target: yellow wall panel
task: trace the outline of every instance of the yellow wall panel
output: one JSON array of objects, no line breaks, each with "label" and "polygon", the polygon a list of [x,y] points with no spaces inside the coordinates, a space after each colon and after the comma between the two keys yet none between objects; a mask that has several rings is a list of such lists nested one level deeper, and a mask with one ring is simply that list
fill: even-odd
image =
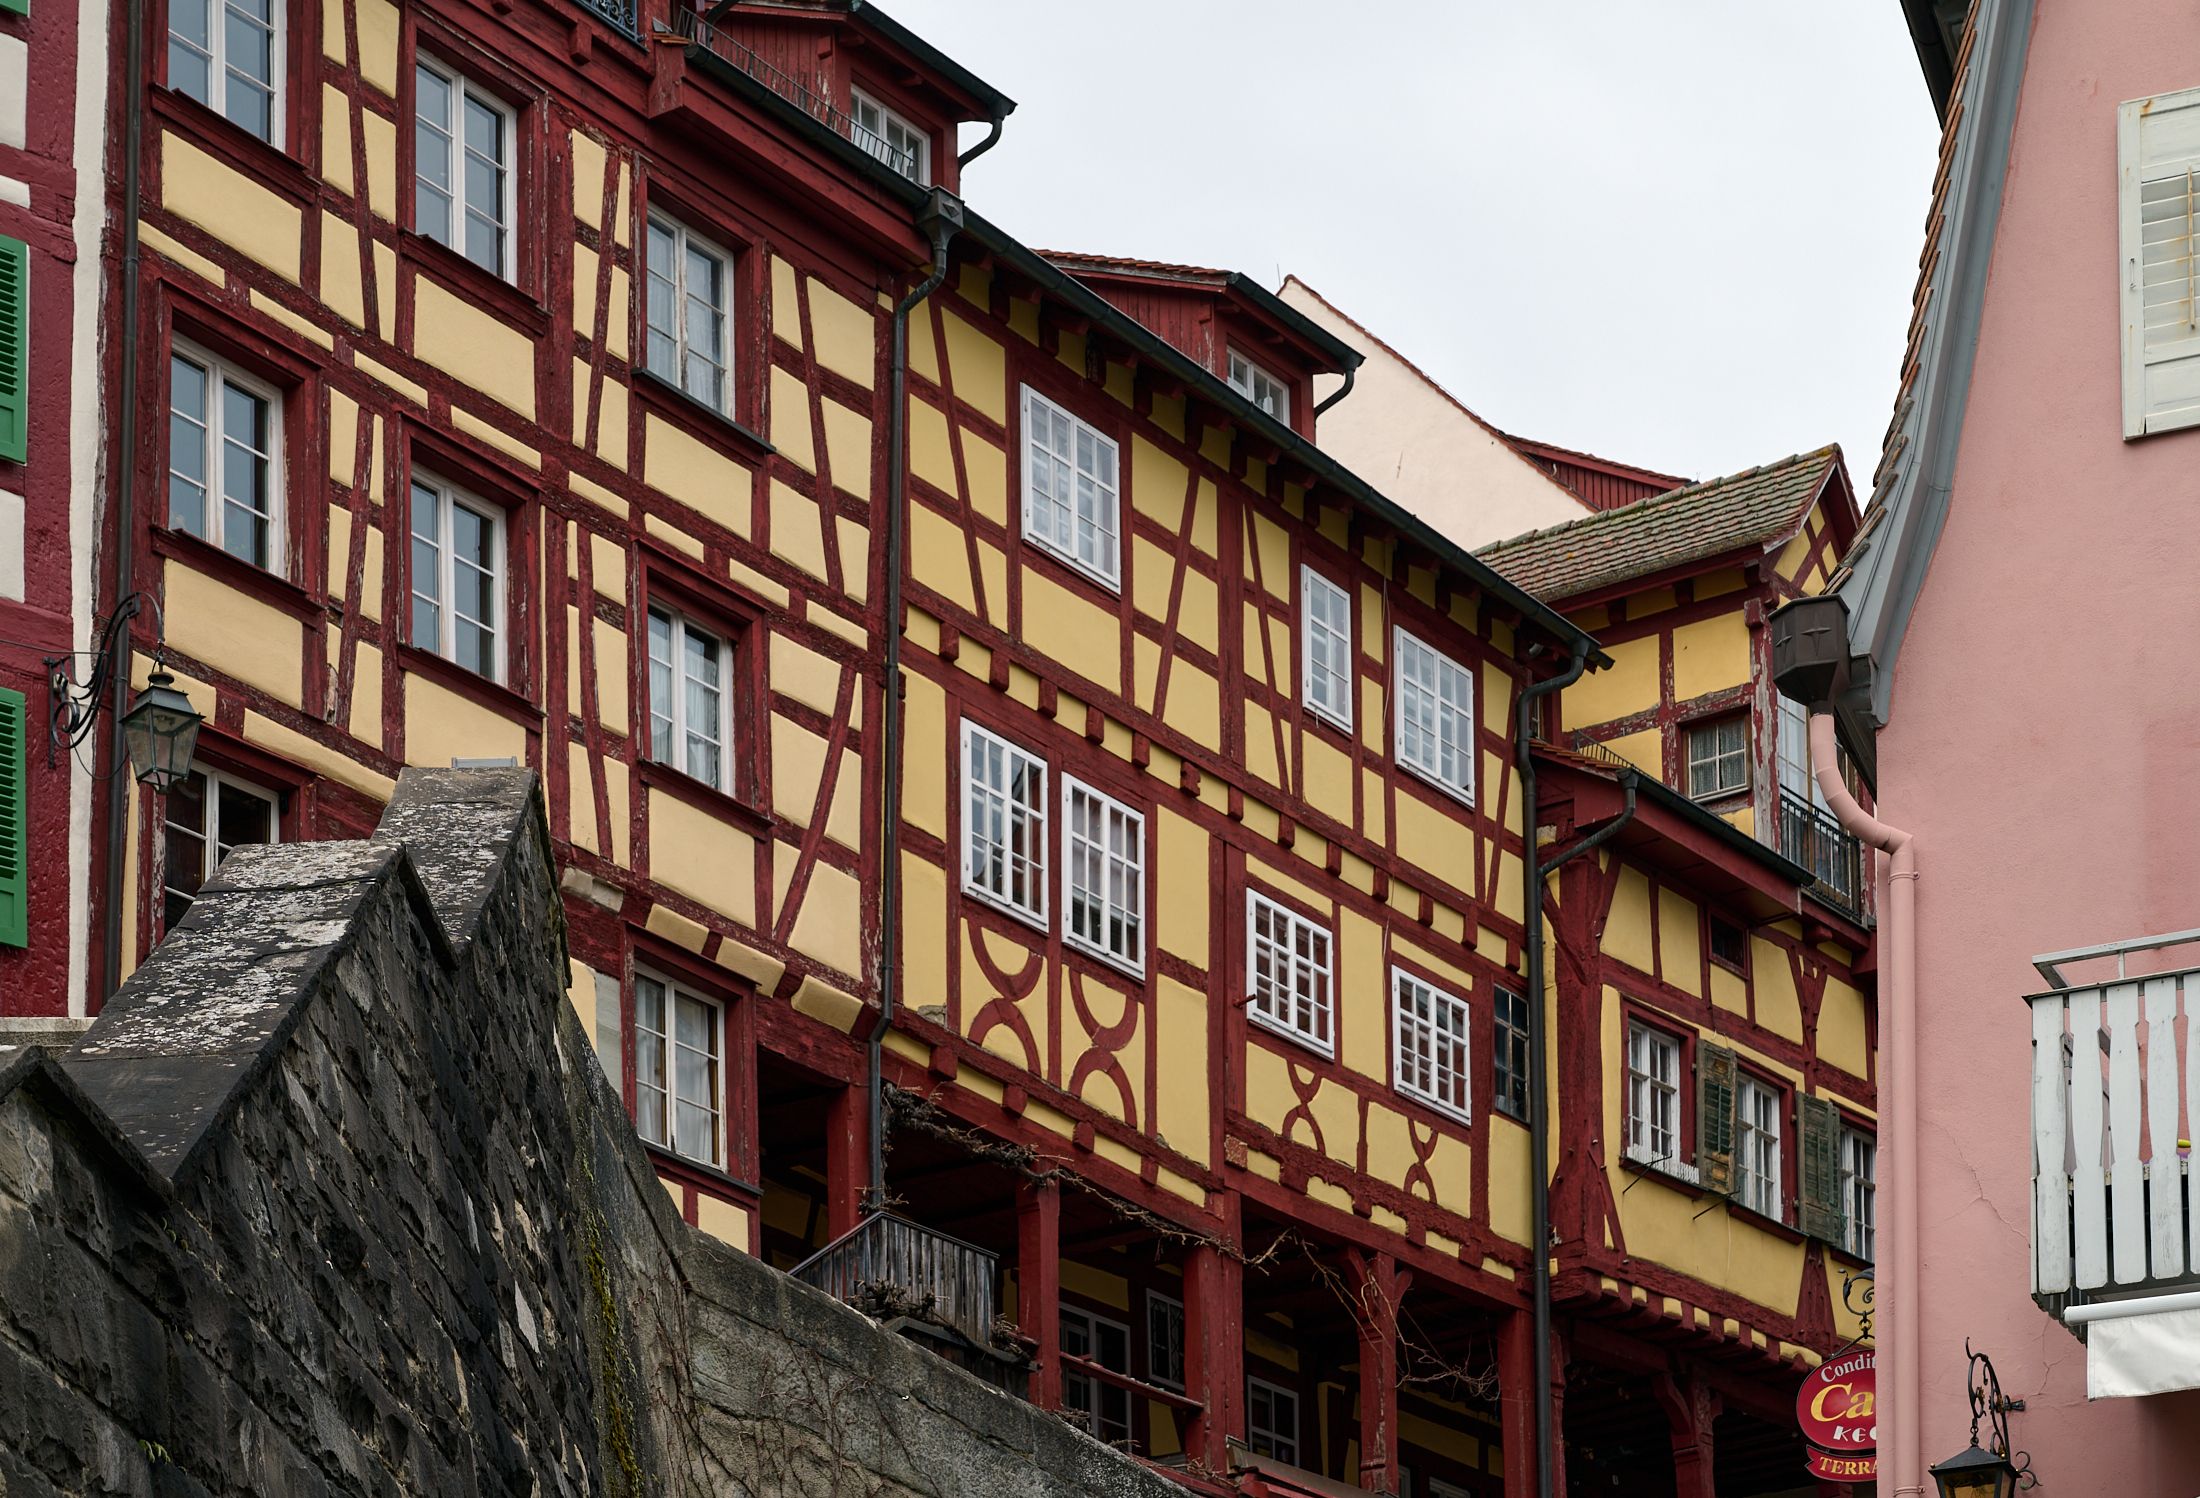
[{"label": "yellow wall panel", "polygon": [[[180,564],[171,562],[164,570],[164,619],[167,641],[181,651],[296,706],[302,704],[302,628],[293,617]],[[197,705],[210,716],[213,708],[210,699]]]},{"label": "yellow wall panel", "polygon": [[1202,746],[1219,750],[1221,742],[1219,707],[1219,686],[1211,674],[1180,658],[1171,666],[1164,714],[1170,726]]},{"label": "yellow wall panel", "polygon": [[1189,473],[1185,465],[1143,437],[1134,436],[1131,443],[1130,463],[1131,495],[1135,509],[1149,516],[1173,532],[1180,527]]},{"label": "yellow wall panel", "polygon": [[1317,732],[1307,731],[1300,735],[1302,779],[1300,788],[1303,799],[1312,807],[1348,827],[1354,825],[1353,806],[1354,777],[1352,760]]},{"label": "yellow wall panel", "polygon": [[770,719],[773,812],[797,826],[809,826],[824,768],[826,741],[783,716],[774,713]]},{"label": "yellow wall panel", "polygon": [[863,971],[862,952],[861,889],[854,876],[820,862],[813,867],[808,890],[792,928],[790,943],[795,949],[853,976]]},{"label": "yellow wall panel", "polygon": [[526,731],[517,723],[416,673],[404,672],[405,756],[409,763],[440,767],[460,758],[512,758],[526,764]]},{"label": "yellow wall panel", "polygon": [[959,496],[946,416],[930,402],[911,396],[908,407],[910,472],[949,496]]},{"label": "yellow wall panel", "polygon": [[1472,1151],[1466,1141],[1452,1134],[1439,1132],[1429,1157],[1428,1167],[1435,1184],[1439,1204],[1451,1210],[1465,1212],[1471,1205],[1469,1184],[1472,1179]]},{"label": "yellow wall panel", "polygon": [[742,537],[750,534],[754,480],[750,471],[689,435],[683,428],[651,412],[645,414],[645,453],[643,477],[647,483]]},{"label": "yellow wall panel", "polygon": [[648,792],[651,875],[660,883],[744,924],[755,923],[755,846],[753,838],[679,797],[653,787]]},{"label": "yellow wall panel", "polygon": [[807,472],[815,473],[816,455],[810,416],[810,392],[797,375],[776,366],[771,370],[769,385],[769,440],[780,455]]},{"label": "yellow wall panel", "polygon": [[[348,96],[332,85],[324,84],[322,91],[322,165],[324,179],[340,193],[351,194],[354,184]],[[342,33],[340,29],[332,42],[339,52],[342,48]],[[340,7],[342,0],[333,0]]]},{"label": "yellow wall panel", "polygon": [[1487,1133],[1489,1152],[1488,1205],[1491,1230],[1511,1242],[1523,1244],[1530,1242],[1532,1218],[1530,1139],[1526,1129],[1508,1119],[1492,1117]]},{"label": "yellow wall panel", "polygon": [[985,416],[1005,424],[1007,417],[1007,385],[1004,351],[1000,345],[948,309],[943,309],[942,323],[950,376],[957,397]]},{"label": "yellow wall panel", "polygon": [[1335,1006],[1338,1059],[1347,1067],[1377,1081],[1388,1082],[1387,1049],[1389,1004],[1388,979],[1382,928],[1367,917],[1349,909],[1340,912],[1336,930]]},{"label": "yellow wall panel", "polygon": [[1111,691],[1121,690],[1120,629],[1116,618],[1048,578],[1034,567],[1023,568],[1023,619],[1026,642],[1035,650]]},{"label": "yellow wall panel", "polygon": [[457,297],[424,276],[413,281],[415,293],[414,326],[416,354],[526,417],[533,417],[535,409],[534,344],[523,335]]},{"label": "yellow wall panel", "polygon": [[909,507],[909,540],[912,576],[966,610],[976,611],[976,599],[964,532],[948,518],[923,503],[912,501]]},{"label": "yellow wall panel", "polygon": [[1750,645],[1751,633],[1741,614],[1725,613],[1680,626],[1673,633],[1674,655],[1674,694],[1679,702],[1742,685],[1750,681],[1752,664]]},{"label": "yellow wall panel", "polygon": [[940,687],[920,673],[906,673],[907,692],[904,705],[908,751],[903,758],[903,818],[938,837],[945,837],[947,788],[950,765],[960,756],[959,744],[951,746],[946,719],[946,699]]},{"label": "yellow wall panel", "polygon": [[1662,780],[1664,776],[1662,740],[1660,729],[1652,728],[1620,736],[1605,742],[1605,747]]},{"label": "yellow wall panel", "polygon": [[1259,782],[1272,786],[1281,784],[1278,741],[1275,720],[1262,706],[1249,702],[1243,706],[1245,745],[1244,764],[1249,773]]},{"label": "yellow wall panel", "polygon": [[1403,858],[1454,888],[1472,893],[1475,887],[1475,863],[1479,842],[1446,810],[1433,807],[1420,798],[1399,795],[1396,847]]},{"label": "yellow wall panel", "polygon": [[358,0],[356,18],[359,46],[358,68],[365,80],[394,98],[397,91],[397,70],[399,19],[397,7],[388,0]]},{"label": "yellow wall panel", "polygon": [[1661,688],[1660,648],[1658,639],[1654,636],[1604,645],[1605,652],[1613,659],[1615,665],[1602,671],[1589,673],[1563,693],[1563,718],[1569,729],[1576,729],[1615,719],[1659,705]]},{"label": "yellow wall panel", "polygon": [[1211,962],[1209,919],[1211,839],[1198,824],[1165,809],[1157,809],[1155,857],[1160,876],[1156,930],[1159,947],[1202,968]]},{"label": "yellow wall panel", "polygon": [[1692,995],[1701,997],[1702,956],[1699,909],[1694,903],[1669,887],[1660,886],[1658,893],[1658,931],[1662,977],[1668,983]]},{"label": "yellow wall panel", "polygon": [[383,683],[381,650],[362,641],[356,648],[348,727],[353,737],[380,750],[384,743],[382,705]]},{"label": "yellow wall panel", "polygon": [[860,498],[869,498],[872,478],[872,429],[869,417],[826,397],[822,404],[824,429],[833,482],[836,487]]},{"label": "yellow wall panel", "polygon": [[814,276],[809,281],[810,320],[818,363],[867,389],[874,384],[879,326],[874,312],[846,298]]},{"label": "yellow wall panel", "polygon": [[604,148],[595,138],[579,130],[570,133],[570,159],[573,183],[572,206],[574,216],[581,222],[600,228],[602,216],[602,187],[605,173],[606,155]]},{"label": "yellow wall panel", "polygon": [[1002,524],[1007,524],[1007,484],[1008,462],[1006,450],[967,428],[961,436],[969,501],[977,513]]},{"label": "yellow wall panel", "polygon": [[1788,953],[1782,948],[1770,942],[1752,938],[1750,970],[1758,1022],[1792,1039],[1801,1040],[1800,1002]]},{"label": "yellow wall panel", "polygon": [[[842,674],[841,666],[785,634],[776,633],[771,636],[769,651],[770,682],[773,690],[786,695],[829,717],[836,709]],[[860,702],[858,698],[856,722],[860,725]]]},{"label": "yellow wall panel", "polygon": [[161,137],[161,187],[163,207],[204,229],[295,284],[300,277],[302,214],[295,205],[177,136],[164,132]]},{"label": "yellow wall panel", "polygon": [[911,372],[936,385],[940,381],[937,343],[932,329],[931,304],[929,298],[909,313],[908,332],[908,350]]},{"label": "yellow wall panel", "polygon": [[798,272],[791,262],[775,254],[770,259],[770,277],[772,324],[774,335],[798,350],[804,349],[798,295]]},{"label": "yellow wall panel", "polygon": [[815,577],[822,579],[828,575],[821,517],[817,503],[776,477],[771,480],[771,545],[775,555]]},{"label": "yellow wall panel", "polygon": [[365,147],[368,205],[374,216],[387,222],[396,219],[396,137],[394,124],[389,118],[370,109],[363,112],[361,118],[361,134]]},{"label": "yellow wall panel", "polygon": [[1248,563],[1257,560],[1258,582],[1273,598],[1288,601],[1295,597],[1296,581],[1290,566],[1289,536],[1281,526],[1258,512],[1249,512],[1248,543]]},{"label": "yellow wall panel", "polygon": [[1646,973],[1653,971],[1650,894],[1647,878],[1633,867],[1621,867],[1606,925],[1603,946],[1605,953]]},{"label": "yellow wall panel", "polygon": [[1838,979],[1829,979],[1824,992],[1817,1031],[1818,1050],[1823,1059],[1860,1077],[1869,1076],[1867,1033],[1867,1005],[1856,988]]}]

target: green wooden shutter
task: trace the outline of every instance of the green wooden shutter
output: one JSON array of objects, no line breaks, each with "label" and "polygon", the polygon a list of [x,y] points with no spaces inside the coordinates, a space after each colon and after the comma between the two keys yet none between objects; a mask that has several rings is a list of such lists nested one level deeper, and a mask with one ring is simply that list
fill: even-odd
[{"label": "green wooden shutter", "polygon": [[26,462],[28,412],[29,270],[26,245],[21,241],[0,235],[0,461]]},{"label": "green wooden shutter", "polygon": [[1799,1157],[1801,1164],[1800,1227],[1808,1235],[1836,1245],[1842,1242],[1845,1227],[1841,1194],[1840,1160],[1841,1120],[1838,1108],[1825,1098],[1804,1097],[1799,1100]]},{"label": "green wooden shutter", "polygon": [[25,15],[29,15],[29,0],[0,0],[0,12],[9,12]]},{"label": "green wooden shutter", "polygon": [[1731,1049],[1699,1042],[1696,1055],[1696,1134],[1699,1177],[1702,1187],[1721,1194],[1731,1194],[1734,1186],[1734,1153],[1735,1113],[1738,1066],[1736,1055]]},{"label": "green wooden shutter", "polygon": [[0,688],[0,944],[20,947],[28,945],[28,881],[27,832],[28,814],[27,703],[24,694]]}]

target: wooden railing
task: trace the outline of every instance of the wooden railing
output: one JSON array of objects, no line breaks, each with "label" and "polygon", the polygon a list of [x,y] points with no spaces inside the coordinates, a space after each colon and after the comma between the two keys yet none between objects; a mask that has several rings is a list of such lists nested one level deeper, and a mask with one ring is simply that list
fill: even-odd
[{"label": "wooden railing", "polygon": [[[2046,1297],[2183,1280],[2200,1273],[2200,1245],[2192,1235],[2196,1193],[2190,1166],[2192,1132],[2200,1123],[2200,966],[2125,978],[2118,948],[2101,948],[2059,957],[2119,956],[2119,976],[2087,986],[2064,986],[2030,998],[2033,1040],[2032,1086],[2034,1294]],[[2124,951],[2144,950],[2158,941],[2131,943]]]},{"label": "wooden railing", "polygon": [[899,1216],[877,1213],[791,1270],[793,1276],[867,1313],[881,1317],[908,1316],[953,1328],[979,1347],[991,1346],[997,1310],[997,1255]]},{"label": "wooden railing", "polygon": [[826,88],[824,79],[808,80],[792,75],[725,30],[713,26],[692,8],[676,7],[672,16],[672,31],[751,78],[903,176],[915,181],[920,177],[920,164],[913,154],[895,146],[857,120]]}]

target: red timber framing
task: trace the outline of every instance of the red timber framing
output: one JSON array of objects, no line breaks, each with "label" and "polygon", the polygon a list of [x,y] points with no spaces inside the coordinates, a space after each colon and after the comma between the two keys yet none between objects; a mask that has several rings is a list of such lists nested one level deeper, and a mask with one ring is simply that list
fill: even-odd
[{"label": "red timber framing", "polygon": [[[1406,1468],[1480,1495],[1528,1492],[1525,1132],[1493,1111],[1496,993],[1521,984],[1523,812],[1508,734],[1518,690],[1567,658],[1566,630],[1346,479],[987,225],[957,237],[948,283],[911,316],[906,446],[890,447],[888,310],[923,273],[910,189],[722,58],[654,36],[670,0],[643,0],[643,47],[576,2],[293,0],[284,147],[256,143],[155,79],[147,103],[143,348],[136,532],[111,538],[168,606],[169,656],[210,720],[210,757],[279,793],[286,838],[362,827],[405,764],[507,756],[540,770],[566,895],[576,1003],[637,1120],[660,1119],[659,1172],[687,1220],[788,1268],[887,1207],[992,1256],[1033,1399],[1211,1487],[1253,1440],[1280,1466],[1382,1491]],[[1735,1403],[1773,1404],[1835,1328],[1668,1267],[1628,1261],[1596,1135],[1610,1079],[1560,1050],[1561,1200],[1559,1368],[1638,1345]],[[279,419],[284,524],[265,568],[168,523],[168,355],[179,336],[267,389]],[[424,239],[411,223],[416,67],[427,55],[511,109],[516,236],[509,282]],[[430,473],[500,519],[502,671],[478,676],[414,638],[412,481]],[[1106,584],[1026,536],[1025,389],[1116,444],[1120,562]],[[964,723],[995,733],[1044,765],[1044,919],[974,894],[965,860]],[[926,118],[941,166],[970,88],[891,46],[850,19],[737,7],[733,36]],[[724,254],[730,392],[714,404],[645,368],[651,222],[674,223]],[[1602,1023],[1604,980],[1828,1080],[1755,1009],[1688,1008],[1663,956],[1623,972],[1597,954],[1587,860],[1559,891],[1555,1033]],[[1134,940],[1122,951],[1071,933],[1071,783],[1139,823]],[[1252,893],[1325,935],[1326,1036],[1311,1044],[1257,1024]],[[1397,659],[1405,635],[1460,668],[1466,786],[1400,767]],[[1301,575],[1344,589],[1347,730],[1303,707]],[[1390,1005],[1401,978],[1465,1009],[1460,1091],[1400,1090],[1414,1041]],[[865,1045],[887,975],[900,986],[885,1051],[888,1202],[866,1204]],[[162,806],[141,798],[124,833],[133,953],[158,939]],[[908,474],[907,614],[884,617],[889,464]],[[680,1108],[672,1051],[719,1077],[720,1116]],[[895,880],[904,914],[899,971],[879,972],[881,891]],[[907,714],[902,764],[877,759],[890,689]],[[895,859],[880,834],[890,773],[903,789]],[[1587,781],[1570,785],[1565,832],[1597,815]],[[1779,943],[1809,987],[1811,940]],[[887,633],[902,635],[902,681],[885,679]]]}]

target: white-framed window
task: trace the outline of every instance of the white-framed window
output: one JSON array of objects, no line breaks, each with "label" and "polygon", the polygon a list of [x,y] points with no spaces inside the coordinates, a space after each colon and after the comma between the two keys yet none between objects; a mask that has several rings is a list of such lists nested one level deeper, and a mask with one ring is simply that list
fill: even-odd
[{"label": "white-framed window", "polygon": [[1249,1014],[1255,1022],[1328,1055],[1334,1052],[1332,949],[1331,932],[1257,891],[1248,891],[1247,911]]},{"label": "white-framed window", "polygon": [[732,646],[728,639],[659,604],[649,608],[649,703],[652,757],[714,788],[730,789],[727,749],[731,734],[730,680]]},{"label": "white-framed window", "polygon": [[852,94],[852,116],[855,122],[854,141],[861,148],[896,171],[921,185],[930,184],[930,137],[902,115],[857,88]]},{"label": "white-framed window", "polygon": [[203,886],[230,851],[239,846],[277,844],[280,840],[279,800],[275,794],[218,770],[194,769],[165,798],[163,885],[163,930],[172,930],[184,918]]},{"label": "white-framed window", "polygon": [[1349,733],[1353,722],[1354,657],[1350,594],[1311,566],[1301,566],[1301,683],[1303,699],[1309,710]]},{"label": "white-framed window", "polygon": [[1435,987],[1403,969],[1392,968],[1393,1078],[1397,1090],[1463,1122],[1470,1120],[1469,1049],[1469,1009],[1465,1000]]},{"label": "white-framed window", "polygon": [[1147,1329],[1146,1353],[1148,1382],[1180,1392],[1185,1388],[1186,1368],[1185,1340],[1186,1330],[1185,1307],[1182,1300],[1159,1291],[1148,1290],[1145,1297]]},{"label": "white-framed window", "polygon": [[1396,707],[1395,754],[1401,765],[1471,804],[1474,785],[1474,718],[1472,677],[1468,670],[1400,627],[1394,631]]},{"label": "white-framed window", "polygon": [[1144,969],[1144,815],[1066,774],[1063,778],[1066,940],[1072,945],[1137,973]]},{"label": "white-framed window", "polygon": [[1625,1155],[1629,1159],[1684,1176],[1692,1172],[1679,1159],[1681,1136],[1681,1043],[1676,1037],[1631,1020],[1627,1032],[1627,1105]]},{"label": "white-framed window", "polygon": [[1116,442],[1026,385],[1022,390],[1024,475],[1023,520],[1026,537],[1111,589],[1118,587],[1121,573],[1119,523],[1119,450]]},{"label": "white-framed window", "polygon": [[516,274],[514,234],[516,190],[514,164],[515,110],[456,71],[424,55],[416,62],[415,137],[415,229],[507,281]]},{"label": "white-framed window", "polygon": [[730,308],[735,263],[730,253],[667,216],[652,213],[649,219],[646,258],[646,368],[722,415],[732,409],[732,354]]},{"label": "white-framed window", "polygon": [[[1065,1369],[1062,1378],[1064,1412],[1102,1443],[1125,1446],[1131,1439],[1131,1404],[1129,1390],[1086,1373]],[[1059,1308],[1060,1351],[1129,1376],[1129,1327],[1066,1303]]]},{"label": "white-framed window", "polygon": [[1844,1126],[1840,1138],[1841,1205],[1844,1216],[1843,1247],[1859,1258],[1872,1261],[1875,1251],[1876,1140],[1873,1134]]},{"label": "white-framed window", "polygon": [[963,720],[962,739],[965,792],[963,836],[964,890],[1044,927],[1047,918],[1046,875],[1047,766],[1042,759],[968,720]]},{"label": "white-framed window", "polygon": [[2122,102],[2117,108],[2117,155],[2122,434],[2128,439],[2200,424],[2200,266],[2200,245],[2194,233],[2200,166],[2200,87]]},{"label": "white-framed window", "polygon": [[1297,1466],[1299,1454],[1299,1400],[1295,1392],[1257,1377],[1247,1377],[1247,1445],[1257,1454],[1290,1466]]},{"label": "white-framed window", "polygon": [[1690,726],[1686,734],[1686,756],[1689,796],[1695,800],[1716,799],[1746,792],[1749,784],[1748,745],[1749,720],[1746,715],[1736,715]]},{"label": "white-framed window", "polygon": [[1497,1110],[1519,1121],[1529,1120],[1529,1009],[1524,995],[1498,988],[1493,1001],[1493,1103]]},{"label": "white-framed window", "polygon": [[171,355],[168,506],[168,523],[263,569],[276,570],[282,546],[283,466],[281,459],[281,397],[271,387],[197,348],[178,343]]},{"label": "white-framed window", "polygon": [[723,1006],[649,973],[635,974],[636,1125],[643,1138],[695,1160],[722,1168],[725,1162],[724,1119]]},{"label": "white-framed window", "polygon": [[1233,348],[1228,354],[1228,383],[1260,410],[1281,422],[1289,423],[1289,389],[1280,379]]},{"label": "white-framed window", "polygon": [[411,482],[410,642],[492,680],[502,681],[503,659],[502,599],[505,570],[504,520],[501,511],[432,476],[415,471]]},{"label": "white-framed window", "polygon": [[1783,1220],[1781,1126],[1783,1092],[1744,1072],[1738,1078],[1735,1097],[1735,1197],[1743,1205],[1767,1217]]},{"label": "white-framed window", "polygon": [[280,148],[283,143],[282,95],[286,45],[285,20],[286,0],[168,0],[168,86],[215,111],[258,138]]}]

